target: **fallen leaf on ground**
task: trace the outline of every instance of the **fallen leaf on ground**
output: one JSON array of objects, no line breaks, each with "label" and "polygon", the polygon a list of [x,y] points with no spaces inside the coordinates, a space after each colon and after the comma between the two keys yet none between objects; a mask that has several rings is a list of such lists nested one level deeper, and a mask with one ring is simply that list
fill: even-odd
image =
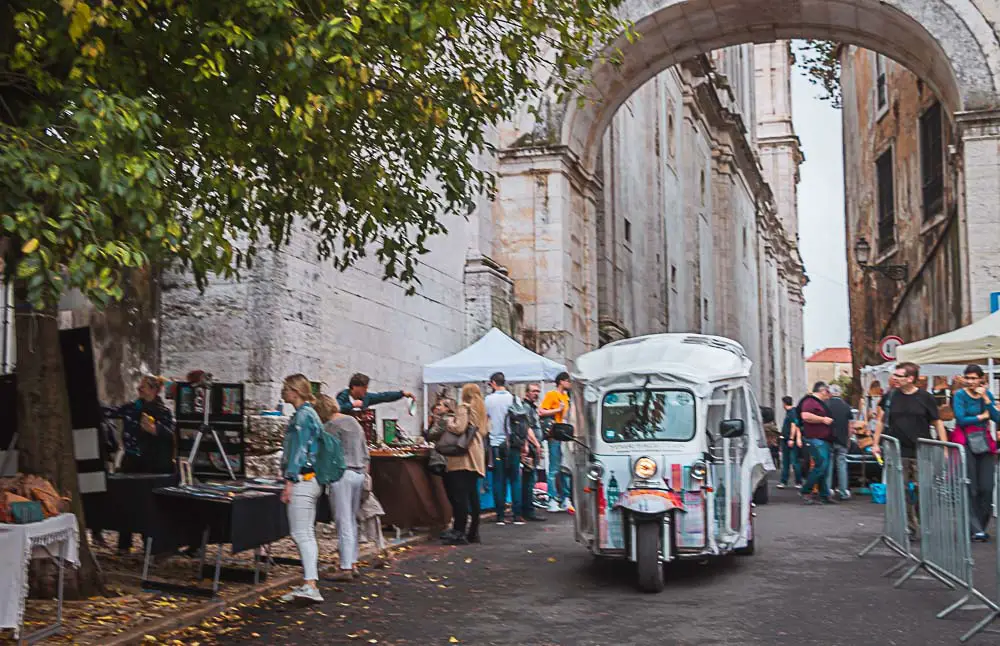
[{"label": "fallen leaf on ground", "polygon": [[467,564],[470,563],[472,563],[473,559],[471,558],[466,558],[464,562]]},{"label": "fallen leaf on ground", "polygon": [[546,560],[548,560],[548,562],[553,563],[557,562],[557,559],[554,557],[550,557]]},{"label": "fallen leaf on ground", "polygon": [[460,643],[460,639],[459,641],[455,636],[451,636],[449,639],[449,643],[455,644],[456,643]]}]

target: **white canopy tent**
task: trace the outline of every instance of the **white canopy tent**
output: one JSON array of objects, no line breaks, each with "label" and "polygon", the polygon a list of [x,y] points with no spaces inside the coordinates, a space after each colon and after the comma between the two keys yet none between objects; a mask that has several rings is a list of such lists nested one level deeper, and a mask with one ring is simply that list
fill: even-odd
[{"label": "white canopy tent", "polygon": [[424,412],[428,412],[428,384],[461,384],[471,382],[486,382],[494,372],[503,372],[508,383],[521,383],[539,381],[553,381],[558,374],[567,370],[564,365],[529,350],[495,327],[476,342],[455,354],[423,367],[424,397]]},{"label": "white canopy tent", "polygon": [[973,363],[1000,357],[1000,311],[969,325],[950,332],[916,342],[898,346],[896,352],[897,361],[909,361],[919,364],[944,363]]}]

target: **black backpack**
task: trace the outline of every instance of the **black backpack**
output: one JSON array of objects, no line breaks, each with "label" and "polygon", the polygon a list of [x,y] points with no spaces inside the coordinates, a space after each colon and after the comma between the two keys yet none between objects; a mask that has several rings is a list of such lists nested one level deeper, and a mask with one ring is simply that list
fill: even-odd
[{"label": "black backpack", "polygon": [[518,450],[524,447],[528,440],[528,433],[531,426],[531,412],[527,403],[515,398],[508,411],[506,416],[505,425],[507,433],[507,443],[510,448]]}]

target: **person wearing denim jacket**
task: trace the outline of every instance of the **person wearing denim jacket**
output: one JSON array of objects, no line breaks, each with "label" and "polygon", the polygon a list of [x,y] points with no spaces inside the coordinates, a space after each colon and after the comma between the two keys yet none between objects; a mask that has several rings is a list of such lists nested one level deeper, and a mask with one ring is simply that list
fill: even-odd
[{"label": "person wearing denim jacket", "polygon": [[315,476],[314,468],[319,436],[324,431],[319,417],[312,405],[314,399],[309,380],[303,375],[297,374],[285,378],[281,394],[283,399],[294,406],[296,411],[290,422],[283,441],[282,474],[285,480],[285,487],[281,495],[282,502],[286,504],[291,536],[296,544],[304,570],[304,583],[281,598],[285,601],[300,600],[319,602],[324,601],[318,589],[318,549],[314,529],[317,504],[322,489]]},{"label": "person wearing denim jacket", "polygon": [[[995,396],[987,389],[982,368],[974,363],[966,367],[963,378],[963,387],[954,394],[952,404],[955,417],[955,427],[949,439],[953,442],[966,446],[966,463],[969,482],[969,509],[970,527],[974,540],[984,541],[990,537],[986,531],[991,516],[997,447],[996,437],[990,428],[990,421],[1000,422],[1000,411],[997,407]],[[968,437],[969,433],[985,431],[989,450],[985,453],[975,454],[968,448]]]}]

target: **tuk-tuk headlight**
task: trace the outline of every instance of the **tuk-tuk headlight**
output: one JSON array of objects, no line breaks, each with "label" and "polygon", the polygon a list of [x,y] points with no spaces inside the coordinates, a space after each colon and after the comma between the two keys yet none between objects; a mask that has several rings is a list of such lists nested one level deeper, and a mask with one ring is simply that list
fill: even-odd
[{"label": "tuk-tuk headlight", "polygon": [[707,475],[707,466],[705,462],[700,460],[691,465],[689,473],[691,478],[701,481],[705,479]]},{"label": "tuk-tuk headlight", "polygon": [[656,473],[657,469],[657,465],[655,461],[648,457],[641,457],[636,462],[633,468],[633,472],[636,477],[643,479],[651,479]]},{"label": "tuk-tuk headlight", "polygon": [[587,477],[588,479],[594,482],[599,482],[602,480],[605,470],[603,464],[599,462],[593,462],[588,466]]}]

